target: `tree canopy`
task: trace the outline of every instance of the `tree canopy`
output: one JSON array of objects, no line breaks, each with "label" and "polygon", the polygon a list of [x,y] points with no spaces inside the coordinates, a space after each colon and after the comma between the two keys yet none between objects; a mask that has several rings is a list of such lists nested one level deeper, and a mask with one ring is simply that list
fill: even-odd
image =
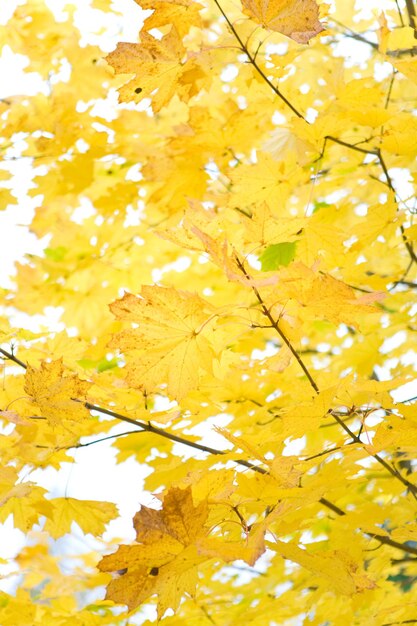
[{"label": "tree canopy", "polygon": [[[4,570],[0,614],[1,626],[76,626],[153,624],[160,620],[165,626],[296,626],[388,626],[417,623],[417,420],[415,404],[417,281],[416,167],[417,145],[417,27],[414,1],[224,0],[87,0],[73,4],[24,0],[1,28],[4,53],[39,85],[31,94],[5,96],[0,102],[1,208],[18,219],[24,206],[34,207],[29,229],[41,249],[20,259],[1,294],[0,523],[12,525],[26,535],[22,547]],[[131,537],[110,536],[106,528],[121,516],[114,501],[78,499],[42,486],[42,476],[76,462],[76,450],[111,445],[119,464],[134,462],[146,468],[143,487],[133,479],[127,488],[138,505]],[[89,549],[77,550],[76,537],[85,537]]]}]

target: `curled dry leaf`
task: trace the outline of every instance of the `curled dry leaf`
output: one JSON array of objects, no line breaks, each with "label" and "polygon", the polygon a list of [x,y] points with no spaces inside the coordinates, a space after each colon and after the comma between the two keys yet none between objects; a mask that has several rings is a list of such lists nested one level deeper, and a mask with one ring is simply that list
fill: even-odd
[{"label": "curled dry leaf", "polygon": [[247,15],[266,29],[279,32],[289,37],[295,41],[304,44],[308,43],[310,39],[324,30],[322,25],[319,20],[319,8],[315,0],[242,0],[244,11]]}]

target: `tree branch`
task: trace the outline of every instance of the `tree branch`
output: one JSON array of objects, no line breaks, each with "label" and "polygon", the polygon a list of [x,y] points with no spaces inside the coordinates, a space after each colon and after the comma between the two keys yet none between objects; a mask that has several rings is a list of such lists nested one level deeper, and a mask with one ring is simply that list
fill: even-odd
[{"label": "tree branch", "polygon": [[[133,425],[137,426],[140,430],[125,434],[130,434],[134,432],[149,432],[156,435],[184,445],[213,455],[220,456],[227,454],[227,452],[194,442],[182,437],[180,437],[162,429],[153,426],[149,423],[144,423],[133,419],[118,412],[75,398],[71,399],[82,404],[89,410],[95,411]],[[417,548],[397,542],[383,535],[364,532],[366,536],[377,539],[382,544],[391,546],[407,553],[417,555]],[[321,497],[318,502],[339,516],[343,516],[347,513],[326,498]],[[256,472],[264,475],[269,474],[268,470],[241,459],[234,460],[234,462],[239,465],[250,469]],[[19,365],[27,370],[27,365],[12,354],[5,350],[0,348],[0,352],[3,356]]]},{"label": "tree branch", "polygon": [[[263,313],[267,318],[282,340],[289,349],[297,361],[307,378],[315,393],[319,394],[319,388],[305,365],[299,354],[285,335],[280,328],[278,322],[274,319],[269,310],[266,306],[259,292],[253,284],[252,289],[261,307]],[[236,262],[239,268],[242,272],[247,280],[251,280],[243,264],[236,254],[235,256]]]},{"label": "tree branch", "polygon": [[9,352],[1,348],[0,349],[0,354],[2,354],[6,359],[14,362],[18,365],[25,369],[27,369],[27,365],[13,354],[13,352]]},{"label": "tree branch", "polygon": [[417,38],[417,32],[416,11],[415,4],[413,0],[405,0],[406,7],[408,15],[409,21],[409,25],[413,28],[414,32],[414,37]]},{"label": "tree branch", "polygon": [[[320,158],[324,155],[327,140],[333,141],[333,142],[346,147],[352,150],[376,157],[385,176],[387,185],[394,195],[397,203],[400,199],[394,186],[384,159],[381,152],[380,148],[370,149],[361,148],[361,147],[344,141],[336,137],[329,135],[325,137],[323,149]],[[412,262],[417,264],[417,256],[405,233],[405,229],[401,223],[400,228],[403,241]]]},{"label": "tree branch", "polygon": [[271,88],[274,92],[293,112],[298,117],[306,121],[304,117],[294,106],[271,81],[266,75],[256,61],[256,58],[249,51],[232,23],[223,9],[218,0],[213,0],[227,23],[230,30],[238,42],[241,49],[246,55],[249,61],[263,79]]},{"label": "tree branch", "polygon": [[[274,319],[269,310],[266,306],[261,295],[255,286],[250,285],[261,307],[263,313],[268,319],[273,327],[279,335],[296,359],[301,368],[307,377],[316,394],[320,394],[320,389],[307,368],[300,356],[280,328],[278,322]],[[378,454],[369,454],[395,478],[397,479],[408,489],[415,499],[417,499],[417,486],[408,481],[398,470],[387,462]],[[347,433],[354,443],[364,446],[359,436],[354,433],[336,411],[329,410],[329,413],[335,420],[343,430]],[[239,268],[247,279],[250,280],[250,277],[240,259],[235,255],[236,262]]]}]

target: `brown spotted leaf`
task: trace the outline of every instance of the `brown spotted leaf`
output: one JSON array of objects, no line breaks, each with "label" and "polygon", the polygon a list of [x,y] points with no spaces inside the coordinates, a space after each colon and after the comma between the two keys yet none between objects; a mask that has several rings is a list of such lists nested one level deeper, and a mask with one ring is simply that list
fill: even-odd
[{"label": "brown spotted leaf", "polygon": [[313,37],[325,29],[319,21],[319,8],[315,0],[242,0],[244,12],[256,22],[263,26],[265,29],[279,32],[291,38],[299,43],[307,43]]},{"label": "brown spotted leaf", "polygon": [[196,545],[197,539],[206,535],[208,531],[204,526],[207,519],[208,509],[206,500],[195,506],[192,499],[191,486],[186,489],[171,488],[164,498],[162,510],[156,510],[143,506],[133,518],[137,543],[130,546],[122,544],[116,553],[104,557],[99,564],[99,570],[109,572],[125,572],[112,580],[108,586],[106,597],[116,602],[127,604],[131,611],[152,595],[158,594],[158,616],[162,617],[166,610],[170,608],[176,610],[184,593],[193,594],[197,581],[197,566],[209,557],[198,553]]}]

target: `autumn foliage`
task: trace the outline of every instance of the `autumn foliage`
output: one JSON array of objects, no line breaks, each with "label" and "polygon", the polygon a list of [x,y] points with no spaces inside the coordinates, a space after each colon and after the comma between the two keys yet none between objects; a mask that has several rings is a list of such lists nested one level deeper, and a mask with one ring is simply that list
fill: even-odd
[{"label": "autumn foliage", "polygon": [[[20,258],[8,285],[1,290],[0,519],[5,533],[20,530],[20,546],[7,564],[3,559],[0,599],[0,626],[67,626],[124,625],[209,626],[388,626],[417,623],[417,420],[415,402],[417,280],[416,167],[417,145],[417,35],[414,2],[286,0],[131,0],[93,0],[55,7],[40,0],[25,0],[2,28],[3,42],[39,85],[32,95],[10,95],[1,99],[2,209],[19,219],[21,206],[34,206],[29,229],[41,252]],[[144,485],[133,479],[123,486],[136,510],[130,537],[111,530],[124,518],[113,501],[74,498],[62,470],[100,447],[114,451],[116,463],[144,467]],[[94,462],[90,471],[100,485],[100,465]]]}]

